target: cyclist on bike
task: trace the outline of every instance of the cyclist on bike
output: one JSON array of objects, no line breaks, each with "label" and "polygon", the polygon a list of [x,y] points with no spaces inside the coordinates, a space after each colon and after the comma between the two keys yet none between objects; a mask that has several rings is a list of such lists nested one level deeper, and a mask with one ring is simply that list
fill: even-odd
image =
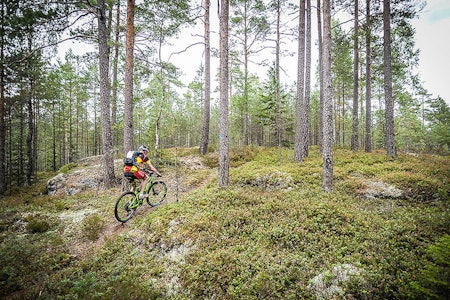
[{"label": "cyclist on bike", "polygon": [[143,194],[146,184],[148,183],[149,177],[142,169],[148,169],[153,172],[159,176],[161,176],[161,174],[151,163],[147,155],[149,151],[148,147],[144,145],[141,145],[138,150],[140,150],[135,159],[135,163],[131,166],[124,166],[124,171],[126,176],[132,175],[133,176],[140,181],[140,193],[139,197],[142,199],[148,196]]}]

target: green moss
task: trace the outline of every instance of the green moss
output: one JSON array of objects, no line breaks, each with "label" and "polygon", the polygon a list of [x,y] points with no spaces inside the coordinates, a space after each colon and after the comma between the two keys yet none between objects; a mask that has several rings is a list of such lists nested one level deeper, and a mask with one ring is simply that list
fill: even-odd
[{"label": "green moss", "polygon": [[67,164],[61,167],[59,171],[59,172],[64,173],[68,173],[69,171],[77,166],[76,163],[72,163],[74,162]]}]

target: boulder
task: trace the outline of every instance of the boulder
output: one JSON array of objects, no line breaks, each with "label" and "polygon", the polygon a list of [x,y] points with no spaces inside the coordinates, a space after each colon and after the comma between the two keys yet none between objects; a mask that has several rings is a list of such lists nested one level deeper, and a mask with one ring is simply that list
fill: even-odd
[{"label": "boulder", "polygon": [[353,295],[350,287],[355,284],[361,288],[369,289],[367,282],[362,276],[363,270],[351,264],[342,264],[334,267],[331,271],[329,270],[314,277],[310,282],[308,289],[314,293],[315,293],[316,299],[359,299],[361,295]]},{"label": "boulder", "polygon": [[52,195],[52,196],[56,194],[58,190],[62,190],[60,189],[66,186],[66,184],[67,178],[65,177],[63,173],[60,173],[54,177],[47,182],[47,194]]},{"label": "boulder", "polygon": [[394,199],[401,198],[403,195],[403,191],[399,189],[392,185],[387,184],[381,181],[368,181],[366,184],[367,186],[364,191],[364,196],[367,198],[372,199],[377,198],[390,199]]}]

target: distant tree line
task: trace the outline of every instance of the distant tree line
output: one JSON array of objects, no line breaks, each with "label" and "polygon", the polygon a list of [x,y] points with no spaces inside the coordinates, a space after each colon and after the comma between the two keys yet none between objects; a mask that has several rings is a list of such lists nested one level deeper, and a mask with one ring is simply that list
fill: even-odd
[{"label": "distant tree line", "polygon": [[[424,6],[416,1],[385,0],[381,2],[358,0],[313,1],[261,0],[220,0],[219,15],[211,11],[211,1],[163,0],[149,1],[119,0],[79,1],[1,1],[0,13],[0,196],[16,187],[31,185],[38,172],[53,171],[88,156],[103,155],[106,182],[110,182],[113,175],[112,159],[141,144],[152,145],[155,159],[161,147],[198,147],[202,154],[215,149],[251,145],[289,147],[294,149],[293,161],[300,162],[306,158],[310,145],[318,145],[322,151],[330,151],[328,158],[332,166],[331,147],[338,146],[370,152],[374,148],[385,148],[388,156],[396,157],[397,150],[448,155],[450,139],[450,108],[444,99],[430,95],[423,86],[417,68],[419,55],[414,43],[414,29],[410,23]],[[202,29],[192,35],[192,44],[186,46],[204,52],[204,60],[198,62],[197,74],[188,84],[180,81],[181,70],[162,55],[171,49],[170,41],[185,28],[197,28],[194,24],[201,24]],[[93,46],[94,51],[81,55],[68,51],[62,60],[55,58],[58,44],[67,39],[74,39]],[[298,57],[298,76],[281,82],[288,54]],[[212,45],[210,19],[221,17],[221,45]],[[318,69],[312,70],[311,53],[313,45],[320,50]],[[330,17],[338,11],[353,18],[350,24]],[[221,56],[221,70],[211,70],[211,58]],[[220,83],[217,100],[211,88],[211,80]],[[287,41],[298,43],[298,49],[286,48]],[[265,77],[258,77],[256,71],[263,67],[267,72]],[[317,36],[312,36],[312,26],[318,29]],[[312,75],[316,78],[317,85],[311,87]],[[221,185],[228,185],[225,177]]]}]

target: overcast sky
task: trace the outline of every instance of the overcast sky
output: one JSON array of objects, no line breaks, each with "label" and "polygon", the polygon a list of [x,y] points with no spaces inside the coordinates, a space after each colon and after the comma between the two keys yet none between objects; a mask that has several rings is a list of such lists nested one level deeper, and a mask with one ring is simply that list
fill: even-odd
[{"label": "overcast sky", "polygon": [[412,24],[416,27],[416,35],[415,39],[417,48],[420,49],[420,63],[419,72],[424,83],[424,87],[435,97],[440,96],[450,104],[450,0],[428,0],[427,5],[418,20],[414,20]]}]

